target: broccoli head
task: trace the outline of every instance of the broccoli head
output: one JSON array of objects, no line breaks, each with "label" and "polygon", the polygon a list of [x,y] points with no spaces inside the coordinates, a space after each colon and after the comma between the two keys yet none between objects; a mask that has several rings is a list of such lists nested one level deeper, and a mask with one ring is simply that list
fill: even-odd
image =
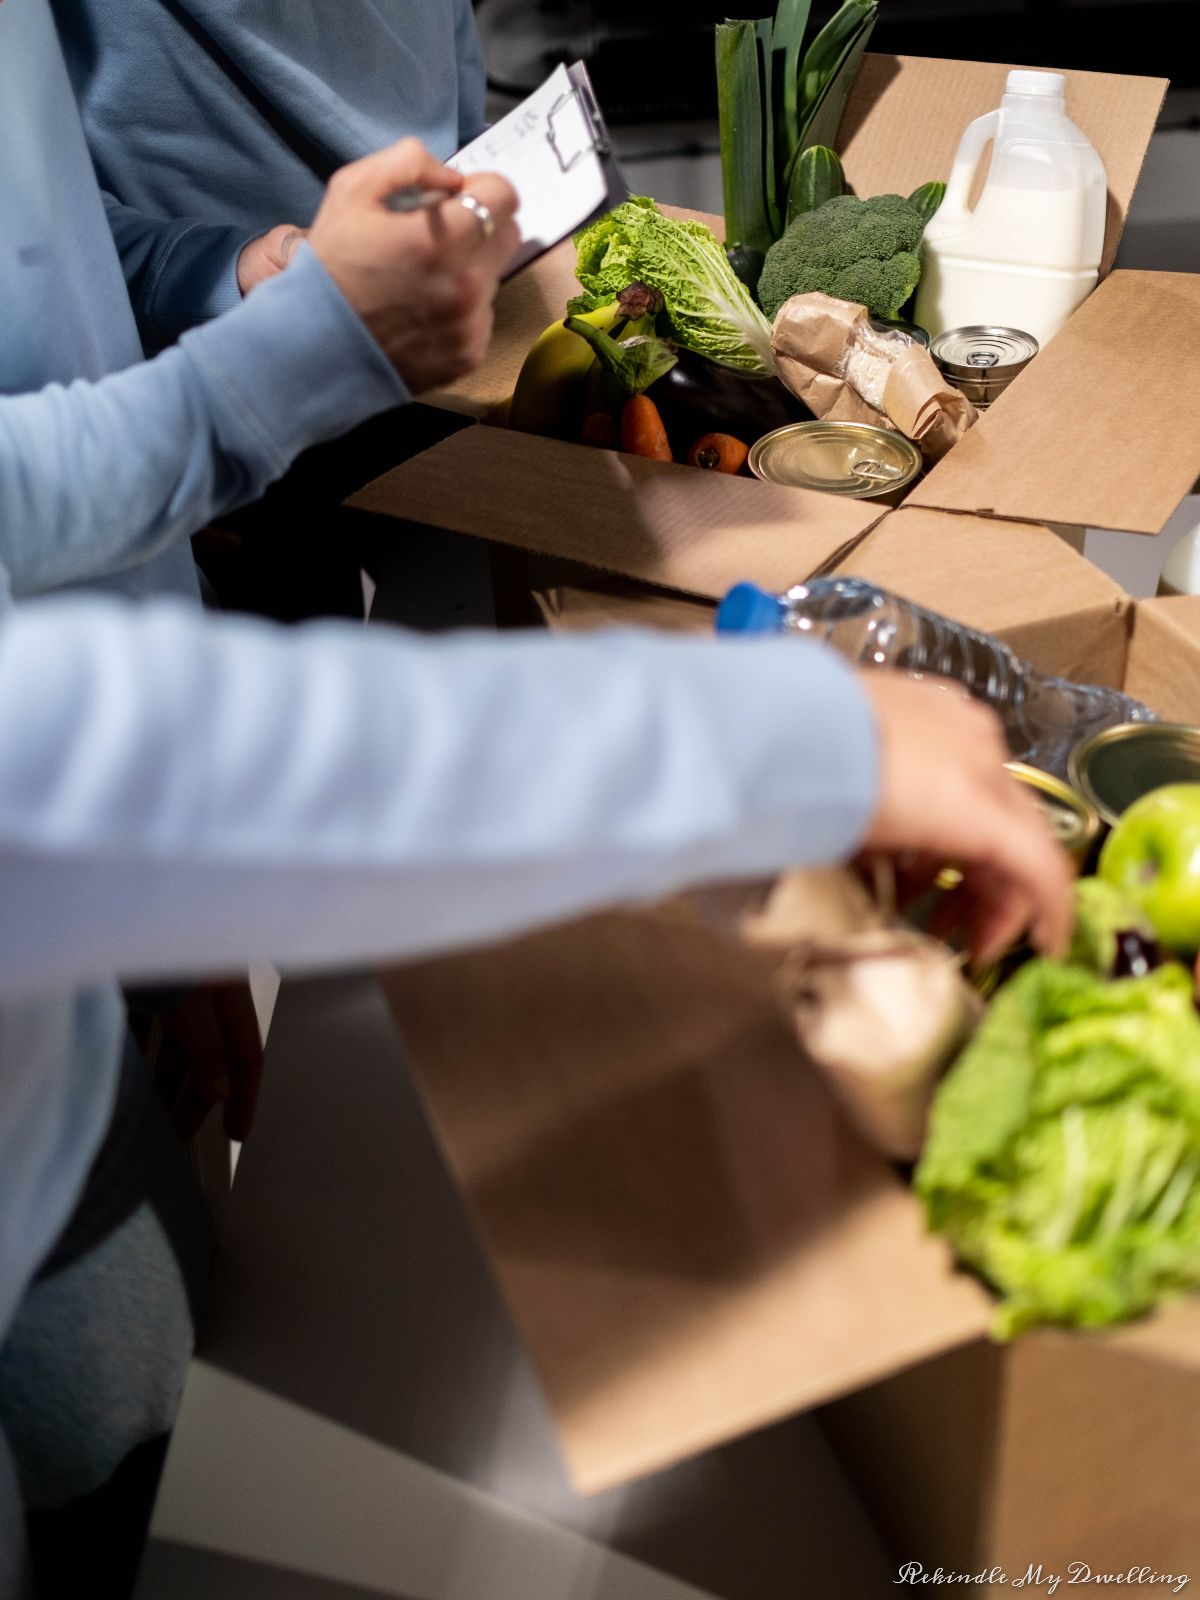
[{"label": "broccoli head", "polygon": [[924,227],[923,215],[910,201],[894,193],[863,200],[851,195],[841,195],[798,217],[767,252],[758,287],[760,305],[772,321],[783,304],[794,295],[819,291],[838,298],[864,304],[875,318],[896,319],[917,285],[920,274],[919,246]]}]

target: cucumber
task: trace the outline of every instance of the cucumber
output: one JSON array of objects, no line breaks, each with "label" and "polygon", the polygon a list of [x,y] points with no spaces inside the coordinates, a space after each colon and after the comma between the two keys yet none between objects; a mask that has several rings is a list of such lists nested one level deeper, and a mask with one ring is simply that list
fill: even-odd
[{"label": "cucumber", "polygon": [[841,162],[835,151],[823,145],[814,145],[805,149],[796,160],[788,192],[786,221],[789,225],[797,217],[820,206],[845,192],[845,178]]},{"label": "cucumber", "polygon": [[918,209],[927,225],[941,205],[946,191],[946,183],[938,181],[931,181],[922,185],[909,196],[909,201]]}]

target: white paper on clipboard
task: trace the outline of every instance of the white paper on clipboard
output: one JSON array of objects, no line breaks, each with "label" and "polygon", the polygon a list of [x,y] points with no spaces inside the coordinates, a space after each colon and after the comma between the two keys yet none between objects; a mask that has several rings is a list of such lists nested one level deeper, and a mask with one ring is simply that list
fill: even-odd
[{"label": "white paper on clipboard", "polygon": [[512,273],[573,231],[604,203],[617,204],[626,197],[626,188],[613,158],[606,129],[584,63],[558,67],[542,85],[520,105],[450,159],[448,165],[465,174],[483,171],[499,172],[511,182],[521,199],[516,219],[524,241],[505,275]]}]

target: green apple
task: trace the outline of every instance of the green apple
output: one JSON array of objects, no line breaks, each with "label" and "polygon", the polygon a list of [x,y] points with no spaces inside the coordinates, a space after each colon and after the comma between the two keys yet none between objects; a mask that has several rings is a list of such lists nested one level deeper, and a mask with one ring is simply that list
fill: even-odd
[{"label": "green apple", "polygon": [[1200,783],[1178,783],[1156,789],[1141,797],[1121,815],[1102,848],[1098,869],[1100,876],[1127,896],[1149,920],[1162,944],[1179,954],[1194,955],[1200,948]]}]

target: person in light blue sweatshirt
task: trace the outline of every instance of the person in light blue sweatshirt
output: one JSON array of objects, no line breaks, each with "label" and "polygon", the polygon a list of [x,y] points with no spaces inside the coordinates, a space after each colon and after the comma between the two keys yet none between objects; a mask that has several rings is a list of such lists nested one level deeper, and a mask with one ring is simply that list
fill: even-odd
[{"label": "person in light blue sweatshirt", "polygon": [[[482,47],[469,0],[148,0],[53,0],[94,160],[126,268],[146,348],[157,350],[183,330],[147,268],[141,217],[233,228],[244,243],[257,235],[243,262],[244,287],[280,267],[280,239],[311,222],[331,171],[405,136],[414,136],[443,160],[483,130],[485,87]],[[347,470],[365,482],[436,439],[431,416],[409,413],[326,449],[301,481],[290,480],[203,542],[200,555],[223,603],[289,620],[319,614],[362,616],[361,566],[388,586],[410,580],[407,552],[364,548],[362,520],[338,510]]]},{"label": "person in light blue sweatshirt", "polygon": [[332,171],[403,137],[414,136],[443,161],[484,128],[484,73],[481,44],[469,0],[208,0],[53,0],[100,185],[120,202],[152,216],[236,227],[257,235],[282,222],[308,226]]},{"label": "person in light blue sweatshirt", "polygon": [[[47,0],[0,1],[0,694],[0,1595],[21,1595],[28,1580],[25,1512],[42,1562],[77,1557],[92,1567],[84,1591],[119,1596],[129,1577],[103,1565],[93,1540],[117,1529],[122,1501],[103,1498],[171,1423],[188,1354],[207,1242],[126,1040],[117,980],[197,977],[263,957],[308,967],[449,949],[611,903],[660,895],[693,880],[760,874],[787,863],[841,859],[856,849],[946,851],[979,889],[971,938],[984,955],[1029,921],[1048,948],[1065,935],[1068,872],[1037,813],[1003,774],[998,729],[985,712],[884,674],[862,681],[830,652],[798,640],[708,641],[646,637],[414,639],[325,625],[292,633],[201,614],[183,540],[207,516],[254,493],[314,441],[481,357],[496,277],[514,242],[511,192],[494,178],[470,180],[496,226],[449,202],[438,219],[394,217],[379,202],[397,182],[451,181],[419,147],[404,144],[345,170],[287,270],[145,363],[104,206],[89,161]],[[201,298],[236,269],[236,245],[214,275],[214,236],[200,233],[195,279],[185,233],[164,261]],[[90,582],[117,595],[63,593]]]}]

